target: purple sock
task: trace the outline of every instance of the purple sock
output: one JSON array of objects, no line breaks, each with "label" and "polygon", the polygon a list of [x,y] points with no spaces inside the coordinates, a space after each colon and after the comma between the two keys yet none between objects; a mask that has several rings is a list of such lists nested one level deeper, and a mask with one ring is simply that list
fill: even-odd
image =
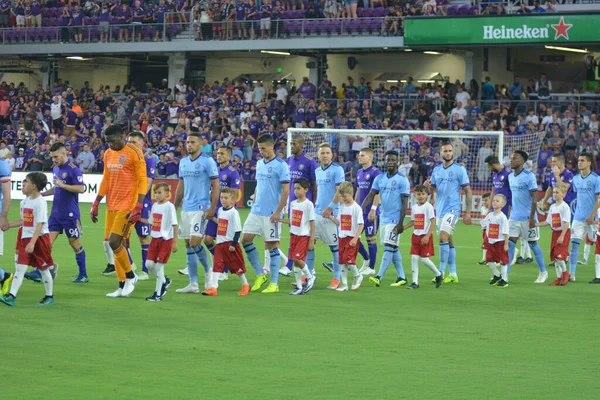
[{"label": "purple sock", "polygon": [[141,245],[142,265],[142,271],[148,273],[148,270],[146,266],[146,262],[147,258],[148,250],[150,246],[149,244],[143,244]]},{"label": "purple sock", "polygon": [[370,260],[370,256],[362,241],[359,241],[359,252],[361,256],[362,256],[364,260]]},{"label": "purple sock", "polygon": [[375,243],[368,243],[369,258],[370,264],[370,268],[375,269],[375,265],[377,260],[377,244]]},{"label": "purple sock", "polygon": [[79,275],[81,276],[85,276],[87,275],[86,266],[86,257],[85,252],[82,246],[76,251],[75,259],[76,257],[76,262],[78,266],[79,270]]},{"label": "purple sock", "polygon": [[293,261],[291,255],[290,257],[290,252],[288,248],[288,260],[286,264],[286,267],[292,271],[293,271]]}]

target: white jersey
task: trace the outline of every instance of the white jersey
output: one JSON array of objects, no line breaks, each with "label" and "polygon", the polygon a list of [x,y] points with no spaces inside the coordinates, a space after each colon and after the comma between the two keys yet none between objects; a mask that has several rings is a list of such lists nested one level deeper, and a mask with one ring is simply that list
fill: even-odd
[{"label": "white jersey", "polygon": [[355,201],[351,206],[347,206],[342,202],[340,205],[339,219],[340,223],[339,228],[339,238],[351,237],[355,237],[358,231],[359,225],[364,225],[364,221],[362,209]]},{"label": "white jersey", "polygon": [[422,236],[427,234],[431,226],[431,219],[435,218],[435,214],[433,204],[426,202],[422,205],[416,203],[412,206],[411,211],[411,219],[414,223],[414,229],[413,234],[418,236]]},{"label": "white jersey", "polygon": [[551,205],[549,211],[547,215],[546,221],[551,227],[553,231],[561,231],[564,223],[570,224],[571,220],[571,211],[569,206],[564,201],[557,207],[556,203]]},{"label": "white jersey", "polygon": [[306,199],[300,203],[297,199],[291,202],[290,209],[290,233],[299,236],[310,236],[310,222],[315,220],[315,213],[314,204],[310,200]]},{"label": "white jersey", "polygon": [[482,217],[480,221],[480,224],[482,228],[482,230],[486,230],[487,226],[487,224],[485,218],[489,213],[490,211],[487,207],[481,206],[480,209],[480,213]]},{"label": "white jersey", "polygon": [[171,202],[168,201],[162,204],[155,202],[152,207],[148,221],[151,226],[151,238],[161,238],[165,240],[173,239],[173,227],[178,225],[176,210],[174,206]]},{"label": "white jersey", "polygon": [[493,212],[488,214],[485,218],[486,222],[487,235],[489,243],[492,244],[499,242],[505,241],[505,235],[509,235],[509,224],[508,219],[505,214],[501,212],[497,215]]},{"label": "white jersey", "polygon": [[20,214],[22,222],[22,233],[21,238],[32,238],[38,224],[43,222],[43,226],[39,236],[49,233],[48,226],[48,218],[47,203],[44,197],[40,196],[34,199],[28,197],[20,202]]},{"label": "white jersey", "polygon": [[227,209],[220,207],[217,214],[218,223],[217,238],[217,244],[232,242],[234,238],[236,232],[242,232],[242,226],[241,221],[238,210],[234,207]]}]

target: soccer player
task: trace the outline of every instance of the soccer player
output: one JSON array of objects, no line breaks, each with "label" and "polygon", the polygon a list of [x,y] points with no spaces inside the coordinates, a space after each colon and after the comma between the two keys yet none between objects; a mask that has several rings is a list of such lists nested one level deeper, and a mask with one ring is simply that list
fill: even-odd
[{"label": "soccer player", "polygon": [[[10,166],[5,159],[0,158],[0,255],[3,255],[4,235],[3,231],[9,228],[9,224],[7,218],[10,207],[11,195],[11,177],[12,171]],[[8,292],[14,275],[5,271],[0,267],[0,294],[5,296]]]},{"label": "soccer player", "polygon": [[[357,189],[355,199],[358,204],[364,208],[363,204],[369,211],[372,204],[364,204],[365,199],[371,191],[373,183],[376,177],[382,172],[373,165],[373,160],[374,152],[367,147],[360,150],[358,157],[358,163],[362,168],[357,171],[356,178],[356,185]],[[379,226],[378,215],[380,210],[376,209],[375,217],[371,220],[369,218],[369,212],[363,215],[364,223],[364,230],[367,240],[368,252],[364,247],[362,241],[359,241],[359,251],[364,260],[363,266],[359,271],[360,274],[367,275],[375,275],[375,266],[377,259],[377,235]],[[374,202],[380,203],[379,196],[375,196]]]},{"label": "soccer player", "polygon": [[339,292],[348,291],[348,282],[347,280],[348,270],[352,271],[353,275],[353,279],[352,290],[357,290],[360,286],[363,279],[363,275],[359,274],[356,264],[356,258],[358,254],[358,246],[364,226],[363,213],[361,208],[354,200],[353,196],[354,192],[351,182],[343,182],[338,187],[337,192],[342,201],[340,206],[339,217],[339,228],[340,248],[339,259],[341,267],[341,283],[335,290]]},{"label": "soccer player", "polygon": [[[141,248],[142,270],[138,275],[138,280],[148,280],[148,270],[146,263],[148,252],[150,245],[150,226],[146,223],[140,221],[135,224],[135,230],[139,239]],[[152,182],[156,175],[156,167],[154,159],[151,157],[144,155],[146,164],[147,193],[144,199],[142,213],[142,219],[148,220],[150,210],[152,206],[152,201],[151,197],[152,189]],[[128,136],[128,142],[136,146],[143,152],[145,145],[145,135],[139,131],[131,131]],[[129,245],[127,249],[129,252]]]},{"label": "soccer player", "polygon": [[[291,151],[292,155],[288,157],[286,161],[289,167],[291,180],[290,185],[292,189],[296,180],[300,178],[306,179],[309,183],[309,189],[305,197],[313,203],[317,196],[317,189],[315,172],[318,167],[316,161],[304,153],[303,148],[305,137],[301,135],[297,135],[293,137],[291,144]],[[286,266],[280,269],[280,274],[287,276],[291,273],[293,262],[291,258],[291,254],[288,250],[288,260]],[[293,189],[289,195],[288,212],[289,213],[291,203],[296,199]],[[314,257],[309,264],[312,269],[314,264]],[[314,256],[314,253],[306,255],[308,257]],[[314,273],[313,269],[310,273]]]},{"label": "soccer player", "polygon": [[486,233],[487,229],[486,223],[484,218],[489,214],[491,206],[490,201],[491,203],[491,193],[487,192],[482,195],[481,200],[480,215],[481,213],[481,220],[480,222],[482,230],[482,249],[483,253],[482,256],[482,260],[477,264],[482,265],[487,265],[486,259],[486,255],[489,244]]},{"label": "soccer player", "polygon": [[555,203],[551,205],[546,220],[535,224],[538,227],[551,225],[552,231],[552,237],[550,249],[550,258],[555,264],[557,279],[550,284],[550,286],[562,286],[567,284],[569,280],[569,274],[565,262],[569,256],[569,243],[571,236],[571,232],[569,228],[571,217],[571,211],[569,206],[563,200],[568,192],[569,188],[565,183],[560,182],[555,184],[552,190]]},{"label": "soccer player", "polygon": [[430,259],[434,254],[433,236],[432,235],[435,228],[435,212],[432,204],[428,202],[429,191],[427,187],[423,185],[417,185],[414,189],[414,194],[417,202],[411,206],[411,221],[402,228],[405,230],[414,226],[410,249],[412,273],[412,283],[409,288],[414,289],[419,289],[419,283],[418,278],[419,274],[419,262],[421,262],[434,273],[436,288],[439,288],[443,282],[443,276]]},{"label": "soccer player", "polygon": [[176,290],[177,293],[199,293],[198,280],[198,261],[202,264],[205,274],[205,290],[211,281],[211,267],[208,259],[208,255],[202,244],[207,222],[214,217],[219,196],[220,188],[217,165],[213,158],[201,153],[202,137],[199,133],[191,133],[186,140],[188,155],[179,162],[179,182],[176,192],[174,204],[176,208],[182,205],[180,229],[180,237],[184,239],[186,244],[186,257],[189,279],[189,283],[186,287]]},{"label": "soccer player", "polygon": [[129,238],[131,226],[140,221],[143,207],[143,202],[147,192],[146,166],[144,156],[141,150],[132,144],[126,143],[123,129],[120,125],[114,124],[107,127],[104,133],[105,140],[109,147],[104,154],[104,171],[98,194],[92,206],[90,214],[93,223],[98,223],[98,208],[101,201],[105,196],[107,197],[105,227],[105,237],[108,241],[115,258],[115,266],[119,287],[106,296],[112,298],[129,296],[133,291],[137,282],[137,277],[132,270],[128,255],[123,242]]},{"label": "soccer player", "polygon": [[317,169],[315,173],[317,185],[317,197],[315,203],[315,208],[316,218],[315,222],[316,232],[315,238],[329,246],[333,260],[333,278],[327,289],[335,289],[340,285],[341,273],[339,262],[338,228],[330,217],[336,217],[338,214],[338,204],[340,199],[337,193],[337,186],[346,180],[343,168],[337,164],[332,162],[333,155],[331,147],[328,143],[323,143],[319,145],[318,157],[321,165]]},{"label": "soccer player", "polygon": [[163,296],[167,293],[167,289],[171,282],[169,278],[165,276],[164,268],[170,257],[171,253],[176,253],[178,250],[177,242],[178,238],[178,224],[176,210],[173,204],[167,200],[170,196],[170,188],[168,184],[164,183],[158,183],[154,188],[154,193],[156,201],[152,206],[148,219],[143,222],[151,226],[151,242],[148,251],[146,262],[149,271],[155,274],[157,279],[154,294],[146,298],[147,301],[162,301]]},{"label": "soccer player", "polygon": [[42,196],[54,195],[50,218],[48,222],[49,236],[52,245],[60,233],[65,233],[71,247],[75,253],[75,257],[79,272],[73,283],[84,283],[88,282],[86,267],[86,256],[85,251],[79,239],[82,233],[80,218],[79,202],[79,194],[85,191],[82,172],[74,163],[69,161],[64,143],[58,142],[51,145],[50,152],[54,165],[53,169],[54,187],[42,193]]},{"label": "soccer player", "polygon": [[[493,276],[489,283],[489,286],[508,287],[508,265],[510,261],[508,256],[509,244],[509,233],[510,225],[507,217],[502,210],[506,206],[507,200],[503,194],[495,194],[492,201],[493,212],[487,214],[484,220],[484,225],[486,228],[486,235],[488,239],[488,250],[486,254],[486,262],[493,272]],[[497,265],[500,264],[501,270],[498,271]]]},{"label": "soccer player", "polygon": [[27,175],[21,190],[26,197],[20,204],[20,220],[9,223],[8,228],[22,227],[21,234],[17,239],[19,247],[16,265],[16,270],[9,293],[5,296],[0,295],[0,301],[9,306],[14,306],[18,292],[23,282],[27,267],[31,266],[40,269],[45,290],[45,297],[36,305],[41,306],[48,306],[55,305],[53,294],[53,279],[49,269],[54,263],[52,259],[48,227],[47,203],[40,193],[45,187],[48,181],[44,173],[34,172]]},{"label": "soccer player", "polygon": [[263,158],[258,161],[256,167],[256,183],[255,198],[243,227],[242,246],[257,276],[250,291],[258,291],[269,279],[263,270],[257,250],[253,243],[255,237],[260,236],[264,237],[265,247],[270,251],[270,283],[261,293],[279,293],[278,280],[280,262],[279,247],[281,232],[281,225],[278,221],[282,216],[289,194],[290,175],[288,165],[276,155],[274,148],[275,143],[272,135],[264,134],[257,138],[259,151]]},{"label": "soccer player", "polygon": [[[596,173],[591,171],[591,164],[593,155],[589,153],[581,153],[578,157],[578,167],[579,173],[573,177],[572,184],[569,188],[573,190],[576,196],[576,207],[574,213],[571,229],[571,250],[569,270],[571,282],[576,280],[576,270],[579,254],[579,249],[581,241],[589,238],[594,238],[597,228],[597,223],[594,219],[597,211],[600,206],[600,178]],[[590,282],[594,283],[600,283],[600,270],[595,279]],[[597,278],[598,282],[594,282]]]},{"label": "soccer player", "polygon": [[472,193],[468,176],[466,169],[453,159],[453,145],[447,142],[441,146],[442,164],[435,167],[430,178],[425,182],[426,186],[431,185],[437,192],[435,199],[435,208],[437,216],[436,227],[438,231],[440,243],[440,270],[444,275],[447,264],[449,268],[449,275],[444,278],[444,283],[459,283],[456,268],[456,251],[454,246],[453,233],[461,212],[461,187],[465,194],[466,207],[463,219],[464,224],[471,225]]},{"label": "soccer player", "polygon": [[[290,225],[290,250],[289,254],[294,264],[294,273],[296,280],[296,289],[289,294],[291,295],[301,295],[309,292],[313,287],[316,279],[316,275],[310,271],[306,262],[309,253],[312,253],[312,260],[314,260],[315,228],[315,213],[313,203],[307,197],[312,184],[306,178],[297,178],[294,183],[294,195],[295,199],[290,203],[289,214],[290,218],[286,219],[280,219],[280,222]],[[306,278],[306,287],[303,287],[302,277]]]},{"label": "soccer player", "polygon": [[203,295],[212,296],[218,296],[218,283],[220,274],[224,273],[227,266],[231,272],[239,276],[242,283],[242,289],[237,293],[241,296],[245,296],[249,294],[250,288],[245,274],[246,270],[243,254],[239,242],[242,231],[242,226],[238,210],[234,207],[237,197],[237,190],[230,188],[222,188],[220,196],[220,202],[221,206],[218,210],[217,215],[214,219],[218,225],[217,235],[217,242],[214,252],[213,273],[210,286],[202,292]]},{"label": "soccer player", "polygon": [[[379,194],[381,199],[381,215],[380,240],[384,247],[384,252],[379,271],[375,277],[370,277],[369,281],[377,287],[381,285],[381,281],[390,263],[394,263],[397,273],[397,281],[390,286],[405,286],[407,282],[403,268],[401,255],[399,249],[400,236],[403,231],[404,220],[410,192],[410,183],[404,175],[398,172],[398,152],[389,149],[384,156],[384,161],[387,171],[377,176],[370,192],[364,200],[362,208],[365,214],[368,209],[368,205],[372,203],[375,196]],[[373,206],[369,212],[369,218],[375,217],[375,210]]]},{"label": "soccer player", "polygon": [[[241,180],[238,171],[231,165],[230,161],[232,156],[232,151],[230,147],[222,146],[217,151],[217,158],[220,189],[231,188],[233,191],[234,200],[237,200]],[[218,224],[212,219],[207,221],[205,234],[204,237],[204,242],[210,253],[214,256],[215,246],[215,239],[217,236]],[[227,279],[227,268],[225,268],[222,274],[216,276],[221,280]],[[220,199],[219,198],[217,205],[217,211],[222,205]]]},{"label": "soccer player", "polygon": [[530,171],[523,167],[528,158],[527,153],[521,150],[517,150],[513,154],[510,161],[512,171],[508,178],[512,196],[512,205],[511,214],[509,220],[509,261],[513,261],[516,245],[516,241],[519,239],[527,241],[532,250],[540,271],[535,283],[544,283],[548,277],[542,252],[540,247],[537,242],[539,239],[539,230],[536,226],[536,210],[538,186],[535,175]]}]

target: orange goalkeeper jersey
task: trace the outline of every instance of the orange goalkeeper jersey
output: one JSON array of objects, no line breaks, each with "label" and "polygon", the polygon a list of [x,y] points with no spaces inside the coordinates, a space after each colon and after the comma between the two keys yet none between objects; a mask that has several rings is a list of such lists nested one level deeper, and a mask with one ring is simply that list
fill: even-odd
[{"label": "orange goalkeeper jersey", "polygon": [[103,178],[100,186],[99,195],[107,197],[107,210],[114,211],[122,210],[131,211],[135,206],[139,195],[145,195],[147,191],[146,165],[143,152],[134,145],[127,143],[124,148],[118,151],[109,149],[105,151],[104,158],[104,169]]}]

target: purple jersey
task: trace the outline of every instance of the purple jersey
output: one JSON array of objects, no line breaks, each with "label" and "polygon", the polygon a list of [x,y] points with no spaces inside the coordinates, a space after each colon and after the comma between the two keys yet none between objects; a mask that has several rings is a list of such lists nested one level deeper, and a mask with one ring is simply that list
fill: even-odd
[{"label": "purple jersey", "polygon": [[357,199],[357,203],[362,206],[364,200],[370,192],[372,188],[373,183],[376,177],[382,172],[373,166],[371,166],[366,169],[362,168],[357,171],[356,184],[358,192]]},{"label": "purple jersey", "polygon": [[[570,205],[573,200],[577,197],[573,191],[573,178],[574,176],[572,172],[565,168],[559,175],[563,183],[564,183],[569,185],[569,189],[564,199],[565,202]],[[550,187],[554,187],[558,183],[554,174],[552,173],[550,176]]]},{"label": "purple jersey", "polygon": [[[231,164],[229,164],[223,168],[219,167],[219,176],[220,188],[223,189],[223,188],[240,189],[240,183],[241,181],[239,173]],[[222,206],[221,202],[219,197],[217,209]]]},{"label": "purple jersey", "polygon": [[314,202],[313,195],[313,184],[316,180],[315,171],[317,167],[316,160],[306,157],[305,153],[302,153],[299,157],[291,156],[286,160],[290,171],[290,189],[289,200],[290,204],[296,197],[293,190],[294,180],[301,178],[307,179],[310,183],[310,188],[306,195],[307,199]]},{"label": "purple jersey", "polygon": [[[57,186],[54,186],[54,197],[51,214],[60,219],[80,219],[80,212],[78,202],[79,194],[68,191]],[[84,185],[82,172],[72,161],[59,166],[53,166],[53,173],[54,179],[58,179],[67,185]]]},{"label": "purple jersey", "polygon": [[508,177],[512,171],[508,167],[504,167],[500,172],[494,172],[492,178],[494,191],[494,195],[497,194],[501,194],[505,196],[507,201],[506,205],[503,207],[502,211],[506,216],[510,216],[508,212],[509,208],[512,204],[512,193],[509,186]]},{"label": "purple jersey", "polygon": [[[156,164],[154,158],[150,157],[145,157],[146,167],[146,177],[149,178],[154,179],[156,176]],[[152,203],[151,196],[151,194],[152,188],[150,188],[147,193],[145,198],[144,199],[144,205],[149,204],[151,208]]]}]

